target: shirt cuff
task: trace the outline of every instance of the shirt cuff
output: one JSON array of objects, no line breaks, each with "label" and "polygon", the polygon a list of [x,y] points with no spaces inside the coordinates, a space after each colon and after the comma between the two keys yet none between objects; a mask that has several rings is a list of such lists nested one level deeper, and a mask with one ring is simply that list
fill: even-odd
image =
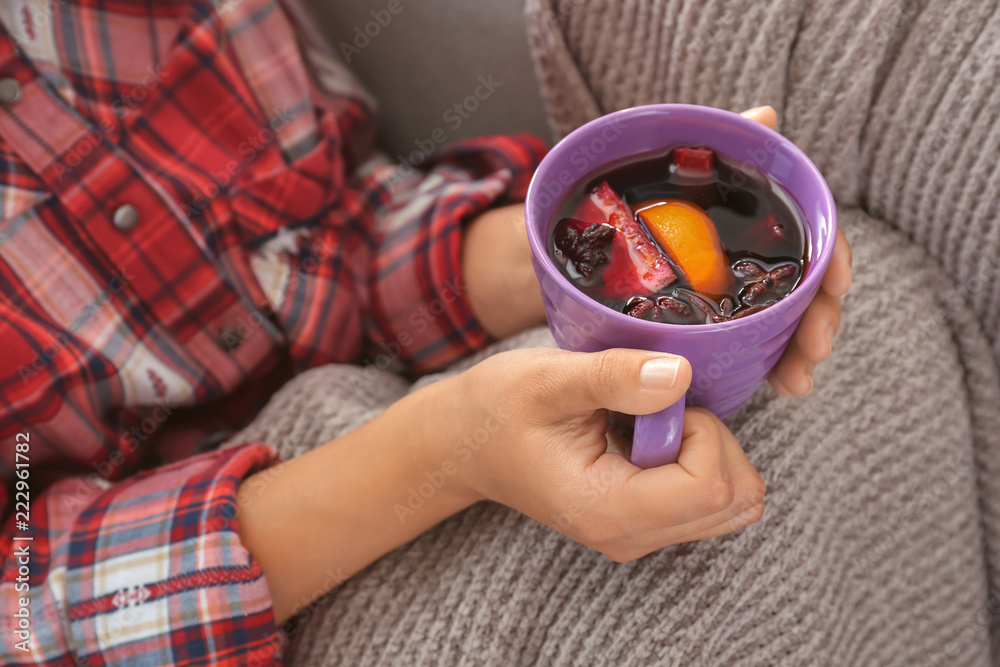
[{"label": "shirt cuff", "polygon": [[405,164],[378,171],[377,177],[389,185],[392,197],[381,210],[376,223],[376,248],[369,287],[370,305],[364,325],[369,354],[380,367],[399,361],[409,371],[424,372],[438,369],[485,346],[492,340],[473,314],[462,279],[461,254],[463,224],[493,206],[523,201],[532,175],[547,148],[540,138],[525,134],[457,141],[417,166]]},{"label": "shirt cuff", "polygon": [[[276,628],[269,589],[259,564],[240,542],[236,521],[236,491],[242,480],[279,460],[273,449],[259,444],[248,444],[202,454],[187,460],[136,475],[99,493],[75,519],[62,552],[62,574],[55,567],[49,577],[64,577],[66,610],[76,658],[88,664],[277,664],[285,637]],[[59,496],[58,483],[52,490]]]}]

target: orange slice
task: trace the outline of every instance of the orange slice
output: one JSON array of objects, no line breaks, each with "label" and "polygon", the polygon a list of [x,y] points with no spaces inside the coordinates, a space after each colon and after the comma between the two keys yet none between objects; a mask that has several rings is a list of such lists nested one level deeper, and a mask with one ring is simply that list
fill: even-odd
[{"label": "orange slice", "polygon": [[733,277],[728,260],[722,248],[715,224],[701,207],[688,201],[669,199],[641,209],[638,214],[653,236],[696,291],[709,295],[720,297],[728,293],[732,285]]}]

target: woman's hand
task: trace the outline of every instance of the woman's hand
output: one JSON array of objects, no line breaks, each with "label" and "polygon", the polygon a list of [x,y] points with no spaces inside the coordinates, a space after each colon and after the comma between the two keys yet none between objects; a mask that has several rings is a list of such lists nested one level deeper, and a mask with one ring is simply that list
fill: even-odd
[{"label": "woman's hand", "polygon": [[[806,311],[787,348],[769,376],[769,382],[778,392],[787,395],[806,395],[811,391],[813,384],[812,374],[816,364],[829,356],[832,350],[833,340],[840,325],[841,299],[850,288],[852,277],[851,270],[852,256],[850,246],[842,231],[838,230],[833,256],[817,295]],[[765,106],[743,112],[743,116],[762,123],[772,129],[776,129],[777,117],[773,108]]]},{"label": "woman's hand", "polygon": [[489,358],[464,373],[420,390],[434,396],[424,402],[449,419],[453,429],[445,450],[429,457],[431,470],[455,470],[452,491],[469,500],[490,499],[510,506],[619,562],[632,560],[668,545],[723,535],[757,521],[763,514],[764,483],[728,429],[710,412],[694,409],[686,410],[682,445],[678,463],[643,471],[615,452],[617,435],[609,431],[608,410],[640,415],[659,411],[676,401],[690,384],[691,368],[682,357],[620,348],[597,353],[578,353],[542,348],[510,351]]},{"label": "woman's hand", "polygon": [[769,382],[778,392],[787,395],[805,396],[813,388],[813,371],[817,363],[831,355],[834,338],[840,326],[841,314],[841,299],[849,290],[852,279],[851,267],[852,259],[851,249],[842,230],[838,230],[834,253],[819,290],[803,316],[785,351],[769,375]]},{"label": "woman's hand", "polygon": [[235,523],[242,543],[261,566],[271,594],[276,621],[280,623],[387,552],[411,540],[448,517],[487,497],[508,505],[619,561],[631,560],[670,544],[718,536],[759,520],[763,511],[764,483],[724,425],[709,412],[687,410],[679,463],[642,471],[608,448],[617,437],[608,433],[608,410],[645,414],[661,410],[678,399],[690,383],[691,369],[682,358],[644,351],[618,349],[589,354],[547,349],[516,350],[491,357],[465,372],[414,391],[362,426],[298,457],[252,475],[239,486]]}]

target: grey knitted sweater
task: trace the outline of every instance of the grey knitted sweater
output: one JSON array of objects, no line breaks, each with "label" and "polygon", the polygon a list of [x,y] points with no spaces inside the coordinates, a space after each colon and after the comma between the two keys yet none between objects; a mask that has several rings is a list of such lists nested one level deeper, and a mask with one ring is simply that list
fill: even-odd
[{"label": "grey knitted sweater", "polygon": [[[738,109],[769,103],[779,108],[783,130],[821,166],[841,205],[840,218],[854,248],[855,279],[832,358],[817,369],[815,391],[806,399],[781,398],[765,387],[728,422],[769,485],[764,520],[734,535],[665,550],[621,566],[504,507],[482,502],[373,564],[308,608],[285,654],[292,665],[991,665],[991,637],[1000,639],[1000,597],[990,594],[1000,578],[1000,388],[994,355],[1000,356],[1000,288],[996,279],[1000,231],[997,209],[1000,94],[994,85],[1000,56],[1000,15],[995,1],[643,0],[529,0],[530,40],[556,136],[603,112],[640,103],[676,101]],[[233,440],[262,439],[292,457],[370,419],[413,387],[389,373],[332,365],[304,374],[285,387],[251,426]],[[539,328],[495,345],[480,356],[516,346],[553,344],[547,331]],[[477,360],[471,358],[446,372],[459,372]]]}]

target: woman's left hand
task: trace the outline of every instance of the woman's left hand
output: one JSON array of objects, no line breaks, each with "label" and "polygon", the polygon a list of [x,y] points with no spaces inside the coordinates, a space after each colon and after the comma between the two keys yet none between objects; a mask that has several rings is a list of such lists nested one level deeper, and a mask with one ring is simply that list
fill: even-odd
[{"label": "woman's left hand", "polygon": [[488,210],[469,223],[464,232],[462,255],[463,284],[473,311],[485,331],[499,339],[545,322],[545,312],[537,279],[532,266],[525,222],[524,204],[516,204]]},{"label": "woman's left hand", "polygon": [[[803,396],[811,391],[813,384],[813,371],[817,363],[827,358],[831,354],[834,337],[840,326],[841,312],[841,299],[849,290],[852,279],[851,267],[852,255],[849,244],[843,232],[839,229],[831,262],[825,274],[819,291],[806,311],[787,348],[769,376],[769,383],[781,394]],[[777,117],[775,110],[768,105],[743,112],[744,116],[776,130]]]}]

